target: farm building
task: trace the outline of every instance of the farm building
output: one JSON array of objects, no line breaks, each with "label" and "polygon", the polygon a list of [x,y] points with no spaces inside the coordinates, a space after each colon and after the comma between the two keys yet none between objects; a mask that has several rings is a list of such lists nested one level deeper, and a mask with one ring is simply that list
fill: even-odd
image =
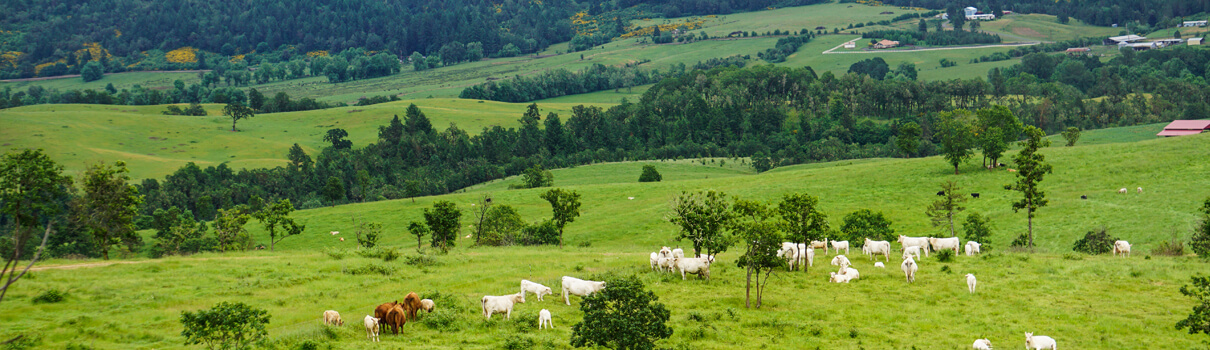
[{"label": "farm building", "polygon": [[1198,21],[1186,21],[1182,22],[1181,27],[1203,27],[1207,26],[1208,21],[1206,20],[1202,20]]},{"label": "farm building", "polygon": [[970,19],[974,15],[978,14],[978,9],[974,7],[966,7],[964,10],[964,14],[966,18]]},{"label": "farm building", "polygon": [[1203,41],[1203,38],[1199,37],[1195,38],[1191,38],[1187,40],[1187,45],[1195,46],[1198,45],[1202,45]]},{"label": "farm building", "polygon": [[1141,36],[1135,35],[1127,35],[1123,36],[1119,36],[1111,37],[1107,38],[1104,42],[1105,45],[1115,45],[1134,42],[1142,40],[1147,38]]},{"label": "farm building", "polygon": [[1175,120],[1165,127],[1157,136],[1162,136],[1166,137],[1192,135],[1210,131],[1210,120]]},{"label": "farm building", "polygon": [[880,41],[879,41],[873,45],[873,48],[877,49],[881,49],[897,47],[900,43],[897,41],[893,41],[884,39]]},{"label": "farm building", "polygon": [[1128,47],[1136,51],[1143,51],[1151,49],[1159,48],[1161,46],[1155,42],[1145,42],[1141,43],[1120,43],[1118,49]]},{"label": "farm building", "polygon": [[848,42],[843,45],[843,47],[846,49],[852,49],[856,47],[856,46],[855,42]]},{"label": "farm building", "polygon": [[1069,48],[1064,52],[1069,55],[1073,55],[1086,54],[1090,52],[1092,50],[1089,48]]}]

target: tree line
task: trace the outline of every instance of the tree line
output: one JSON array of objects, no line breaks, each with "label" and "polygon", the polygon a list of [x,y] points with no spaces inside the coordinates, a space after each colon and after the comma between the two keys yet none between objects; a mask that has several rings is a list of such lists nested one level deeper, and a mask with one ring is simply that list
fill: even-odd
[{"label": "tree line", "polygon": [[984,44],[1000,43],[1001,39],[998,35],[978,32],[956,30],[952,31],[934,31],[930,32],[898,30],[874,30],[862,33],[862,38],[873,39],[884,39],[898,41],[903,45],[910,45],[923,44],[933,46]]},{"label": "tree line", "polygon": [[1062,19],[1066,17],[1075,18],[1092,25],[1107,26],[1118,24],[1124,27],[1129,23],[1158,28],[1171,27],[1180,21],[1182,17],[1194,15],[1210,10],[1210,4],[1200,0],[1084,0],[1062,1],[1038,0],[1007,1],[1003,0],[987,0],[963,2],[948,0],[888,0],[883,2],[890,5],[921,7],[935,9],[946,9],[952,7],[960,9],[967,6],[974,6],[986,13],[991,13],[1003,17],[1003,10],[1010,10],[1017,13],[1040,13],[1058,16]]}]

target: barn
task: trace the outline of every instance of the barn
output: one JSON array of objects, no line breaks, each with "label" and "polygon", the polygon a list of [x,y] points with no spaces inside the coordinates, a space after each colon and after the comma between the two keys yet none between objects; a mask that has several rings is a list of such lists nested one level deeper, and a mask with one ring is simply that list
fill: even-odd
[{"label": "barn", "polygon": [[1166,137],[1192,135],[1204,132],[1210,132],[1210,120],[1175,120],[1165,127],[1157,136],[1162,136]]}]

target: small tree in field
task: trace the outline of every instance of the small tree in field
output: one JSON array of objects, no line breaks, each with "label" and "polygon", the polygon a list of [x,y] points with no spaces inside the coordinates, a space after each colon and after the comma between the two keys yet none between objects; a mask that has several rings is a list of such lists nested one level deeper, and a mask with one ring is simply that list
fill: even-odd
[{"label": "small tree in field", "polygon": [[1014,162],[1018,167],[1016,183],[1005,185],[1005,189],[1021,192],[1023,196],[1021,200],[1013,203],[1014,212],[1024,209],[1027,211],[1028,229],[1028,248],[1033,249],[1032,220],[1035,216],[1038,209],[1048,204],[1045,194],[1039,187],[1039,183],[1043,181],[1044,175],[1052,172],[1052,166],[1045,162],[1045,156],[1038,153],[1039,149],[1050,145],[1049,140],[1044,139],[1045,134],[1042,130],[1029,125],[1024,132],[1029,138],[1020,142],[1022,148],[1018,155],[1014,156]]},{"label": "small tree in field", "polygon": [[942,195],[927,208],[926,213],[931,219],[932,225],[935,227],[947,225],[952,238],[956,236],[956,232],[954,226],[954,220],[957,213],[966,209],[962,204],[967,200],[965,194],[959,192],[959,188],[954,181],[947,181],[942,184]]},{"label": "small tree in field", "polygon": [[255,116],[253,109],[237,103],[227,104],[223,109],[223,115],[224,115],[232,119],[232,132],[237,131],[236,126],[238,120],[251,118]]},{"label": "small tree in field", "polygon": [[414,221],[409,224],[408,229],[411,234],[417,236],[417,250],[420,251],[422,247],[422,239],[431,232],[427,226],[423,223]]},{"label": "small tree in field", "polygon": [[1195,299],[1195,304],[1191,313],[1186,319],[1179,321],[1176,325],[1176,330],[1182,330],[1188,328],[1190,334],[1195,334],[1199,333],[1210,335],[1210,277],[1198,276],[1191,277],[1191,285],[1185,285],[1180,288],[1180,292],[1186,296]]},{"label": "small tree in field", "polygon": [[[827,215],[820,210],[818,198],[804,193],[798,194],[784,194],[782,200],[778,205],[777,212],[781,218],[789,240],[799,244],[805,244],[815,240],[821,240],[830,229],[827,220]],[[803,271],[808,271],[804,266]]]},{"label": "small tree in field", "polygon": [[653,292],[644,289],[644,285],[636,276],[615,278],[605,278],[606,288],[598,292],[585,297],[579,306],[584,315],[581,322],[573,325],[570,344],[575,347],[587,347],[598,346],[616,349],[648,350],[655,347],[655,341],[670,337],[673,332],[666,324],[670,317],[670,311],[661,303]]},{"label": "small tree in field", "polygon": [[356,228],[356,236],[359,246],[366,248],[373,248],[377,243],[381,234],[383,225],[380,223],[365,221],[360,221],[354,216],[353,221]]},{"label": "small tree in field", "polygon": [[270,316],[266,310],[258,309],[242,303],[221,302],[210,310],[201,310],[194,312],[183,311],[181,315],[180,321],[184,329],[181,334],[186,338],[185,345],[203,345],[212,350],[221,349],[225,350],[229,349],[234,350],[250,349],[254,343],[267,335],[266,327],[270,321]]},{"label": "small tree in field", "polygon": [[987,250],[991,249],[990,236],[992,235],[991,224],[989,218],[972,211],[967,217],[963,225],[964,234],[966,240],[979,242],[981,245],[981,250]]},{"label": "small tree in field", "polygon": [[840,229],[846,239],[855,244],[860,244],[867,238],[874,240],[894,241],[896,238],[895,231],[891,226],[892,222],[884,216],[882,212],[875,212],[869,209],[860,209],[845,216]]},{"label": "small tree in field", "polygon": [[737,262],[737,266],[745,269],[747,274],[746,283],[745,306],[751,308],[751,293],[753,285],[753,275],[755,275],[756,299],[756,308],[761,308],[763,292],[767,286],[769,277],[774,269],[785,266],[786,260],[777,257],[777,251],[781,246],[782,236],[779,231],[777,223],[771,219],[775,213],[767,204],[745,200],[737,200],[733,208],[737,215],[742,219],[737,221],[734,230],[744,241],[747,245],[747,249]]},{"label": "small tree in field", "polygon": [[534,165],[526,170],[521,176],[521,184],[513,185],[509,187],[523,189],[532,188],[549,187],[553,185],[553,173],[545,169],[540,165]]},{"label": "small tree in field", "polygon": [[579,209],[581,205],[579,200],[580,194],[574,191],[570,191],[556,188],[545,192],[539,197],[551,203],[552,209],[552,221],[558,229],[559,235],[559,246],[562,247],[563,243],[564,227],[569,223],[574,222],[576,217],[580,215]]},{"label": "small tree in field", "polygon": [[1206,198],[1200,211],[1205,214],[1201,217],[1201,221],[1195,229],[1190,243],[1191,249],[1193,252],[1203,259],[1210,259],[1210,197]]},{"label": "small tree in field", "polygon": [[731,224],[735,214],[730,210],[731,205],[725,193],[712,190],[706,191],[684,192],[672,202],[672,213],[667,219],[672,223],[680,228],[678,239],[689,239],[694,247],[694,257],[700,256],[704,251],[709,255],[724,251],[730,246],[730,240],[725,231]]},{"label": "small tree in field", "polygon": [[289,199],[283,199],[274,204],[269,205],[252,215],[263,224],[265,229],[270,234],[270,251],[274,251],[275,244],[289,236],[301,234],[305,230],[305,226],[297,224],[294,219],[288,216],[295,209]]},{"label": "small tree in field", "polygon": [[454,203],[447,201],[437,201],[432,208],[425,208],[423,214],[428,228],[431,232],[431,247],[442,249],[444,253],[455,246],[455,241],[461,229],[460,220],[462,213],[457,208]]},{"label": "small tree in field", "polygon": [[1064,131],[1063,131],[1061,135],[1066,141],[1066,146],[1070,147],[1075,145],[1079,138],[1081,133],[1080,129],[1076,127],[1069,127]]},{"label": "small tree in field", "polygon": [[642,172],[638,182],[658,182],[662,180],[662,176],[657,170],[654,165],[643,165]]}]

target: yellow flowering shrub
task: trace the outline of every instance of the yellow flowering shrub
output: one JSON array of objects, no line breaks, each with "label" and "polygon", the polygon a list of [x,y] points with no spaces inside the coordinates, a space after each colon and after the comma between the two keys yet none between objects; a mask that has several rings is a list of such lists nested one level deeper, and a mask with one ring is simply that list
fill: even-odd
[{"label": "yellow flowering shrub", "polygon": [[190,47],[183,47],[166,53],[165,56],[169,62],[178,63],[196,63],[197,59],[196,55],[197,49]]}]

